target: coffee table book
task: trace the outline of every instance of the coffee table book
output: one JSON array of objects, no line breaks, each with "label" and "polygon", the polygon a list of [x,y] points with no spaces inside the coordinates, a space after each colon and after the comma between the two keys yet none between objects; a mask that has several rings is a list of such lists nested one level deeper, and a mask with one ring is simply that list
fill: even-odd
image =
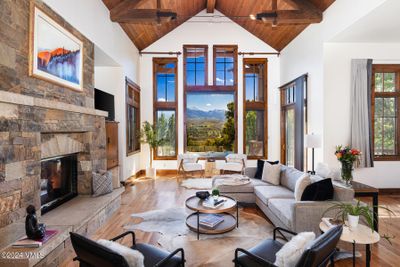
[{"label": "coffee table book", "polygon": [[58,233],[58,231],[56,230],[46,230],[45,235],[42,239],[35,240],[29,239],[25,236],[12,244],[12,247],[15,248],[36,248],[40,247],[50,239]]},{"label": "coffee table book", "polygon": [[211,228],[217,227],[216,226],[224,221],[224,220],[223,216],[215,214],[209,214],[200,219],[199,224]]}]

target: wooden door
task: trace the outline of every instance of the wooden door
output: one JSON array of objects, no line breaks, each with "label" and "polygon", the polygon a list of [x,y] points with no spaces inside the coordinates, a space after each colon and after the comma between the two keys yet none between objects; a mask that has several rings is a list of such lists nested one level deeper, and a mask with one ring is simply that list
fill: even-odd
[{"label": "wooden door", "polygon": [[107,144],[106,148],[107,156],[107,169],[110,169],[115,167],[119,165],[118,156],[118,122],[114,122],[108,121],[106,123],[106,140]]}]

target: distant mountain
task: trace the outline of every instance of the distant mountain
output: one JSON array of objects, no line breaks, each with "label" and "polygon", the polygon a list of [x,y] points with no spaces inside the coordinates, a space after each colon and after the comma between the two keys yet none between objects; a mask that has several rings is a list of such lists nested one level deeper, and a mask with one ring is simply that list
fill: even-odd
[{"label": "distant mountain", "polygon": [[218,109],[207,111],[196,108],[188,108],[186,114],[188,119],[196,119],[221,120],[225,120],[225,110],[216,110]]}]

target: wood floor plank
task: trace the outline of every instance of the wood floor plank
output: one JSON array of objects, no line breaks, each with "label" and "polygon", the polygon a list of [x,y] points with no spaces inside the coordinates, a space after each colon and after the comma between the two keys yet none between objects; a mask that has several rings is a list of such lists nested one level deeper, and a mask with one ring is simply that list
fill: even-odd
[{"label": "wood floor plank", "polygon": [[[128,186],[122,197],[122,204],[119,210],[90,238],[97,239],[108,239],[118,235],[124,231],[124,225],[140,222],[140,219],[131,217],[131,213],[138,213],[156,209],[164,209],[174,207],[184,207],[185,199],[189,196],[194,194],[196,190],[189,190],[179,186],[177,179],[172,176],[158,178],[154,180],[141,181],[135,182],[134,186]],[[372,251],[372,259],[371,266],[388,267],[400,266],[400,196],[396,195],[379,196],[379,204],[389,207],[395,214],[389,217],[387,212],[380,210],[380,230],[396,236],[391,245],[386,241],[382,240],[371,247]],[[136,234],[138,242],[143,242],[157,245],[157,241],[160,235],[157,233],[144,233],[137,230]],[[76,262],[73,262],[74,253],[69,252],[67,259],[63,262],[61,266],[66,267],[76,267],[80,265]],[[357,248],[362,254],[362,258],[357,259],[356,266],[361,267],[365,266],[365,246],[357,246]],[[246,212],[251,212],[261,216],[268,220],[266,216],[258,208],[252,207],[245,207]],[[334,263],[338,267],[352,266],[352,260],[345,260]],[[338,247],[345,249],[351,250],[351,245],[341,242]],[[132,243],[130,237],[127,237],[122,240],[123,244],[128,245]],[[359,198],[363,201],[368,202],[368,198]]]}]

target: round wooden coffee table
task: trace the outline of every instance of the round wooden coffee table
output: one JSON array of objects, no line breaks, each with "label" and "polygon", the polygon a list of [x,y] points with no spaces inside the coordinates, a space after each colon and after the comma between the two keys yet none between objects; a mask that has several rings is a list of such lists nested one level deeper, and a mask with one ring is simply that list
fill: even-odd
[{"label": "round wooden coffee table", "polygon": [[[228,232],[234,229],[239,226],[239,216],[238,205],[236,200],[230,197],[226,196],[220,196],[220,199],[225,199],[224,204],[217,208],[210,208],[203,206],[203,200],[202,200],[195,196],[192,196],[187,199],[185,203],[187,208],[196,212],[189,215],[186,220],[186,224],[189,228],[191,230],[197,233],[197,239],[199,239],[200,234],[220,234]],[[209,214],[220,214],[225,220],[213,228],[204,227],[199,223],[201,218]],[[230,213],[236,211],[236,216]]]}]

